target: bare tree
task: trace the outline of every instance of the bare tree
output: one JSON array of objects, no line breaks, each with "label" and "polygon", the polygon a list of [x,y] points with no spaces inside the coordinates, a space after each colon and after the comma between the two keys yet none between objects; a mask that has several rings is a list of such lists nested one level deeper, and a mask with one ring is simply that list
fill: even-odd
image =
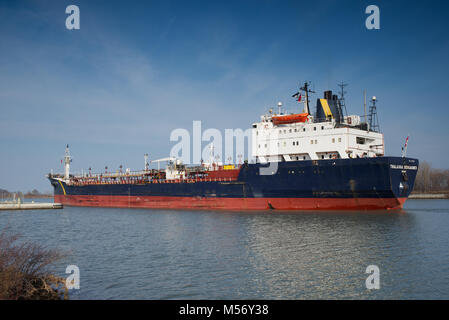
[{"label": "bare tree", "polygon": [[21,240],[19,235],[9,233],[7,229],[0,232],[0,299],[11,299],[15,300],[20,299],[57,299],[68,298],[67,290],[64,279],[53,275],[50,268],[52,264],[62,258],[63,254],[56,250],[51,249],[47,249],[39,245]]},{"label": "bare tree", "polygon": [[449,189],[449,170],[444,170],[432,168],[431,164],[425,161],[420,163],[418,172],[416,177],[414,190],[418,192],[422,192],[426,193],[448,191]]}]

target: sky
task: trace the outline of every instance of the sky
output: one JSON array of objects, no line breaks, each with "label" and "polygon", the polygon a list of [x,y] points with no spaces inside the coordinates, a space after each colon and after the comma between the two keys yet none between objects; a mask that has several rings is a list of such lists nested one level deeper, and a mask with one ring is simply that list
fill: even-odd
[{"label": "sky", "polygon": [[[166,157],[175,143],[170,141],[170,133],[178,127],[192,131],[192,121],[201,120],[203,129],[247,128],[269,109],[282,100],[288,111],[297,112],[303,107],[291,98],[301,81],[311,81],[315,93],[311,98],[313,108],[325,89],[338,90],[337,82],[347,82],[346,104],[349,114],[363,114],[363,90],[367,89],[367,97],[376,96],[381,130],[385,134],[386,155],[399,156],[406,137],[410,136],[407,155],[430,162],[436,168],[448,168],[449,109],[447,96],[449,92],[449,36],[447,20],[449,5],[447,1],[420,2],[391,0],[358,1],[354,0],[316,1],[95,1],[0,1],[0,188],[16,191],[52,191],[45,176],[50,170],[61,172],[65,145],[69,143],[73,159],[72,169],[79,172],[90,167],[97,173],[107,166],[113,170],[121,165],[136,170],[143,168],[145,152],[153,159]],[[380,8],[380,30],[367,30],[365,8],[372,3]],[[80,30],[66,29],[66,6],[77,5],[80,11]]]}]

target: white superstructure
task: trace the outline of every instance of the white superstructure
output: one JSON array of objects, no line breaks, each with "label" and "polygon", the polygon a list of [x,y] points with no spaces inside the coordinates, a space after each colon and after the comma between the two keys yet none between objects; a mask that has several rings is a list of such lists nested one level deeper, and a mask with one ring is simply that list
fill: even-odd
[{"label": "white superstructure", "polygon": [[371,157],[384,156],[384,142],[382,133],[370,130],[368,123],[361,121],[360,117],[355,115],[336,117],[331,111],[326,99],[319,99],[322,104],[327,119],[323,121],[318,121],[309,113],[297,114],[307,116],[301,121],[294,121],[290,123],[280,124],[276,120],[283,117],[291,117],[296,115],[284,115],[269,113],[261,116],[261,121],[253,124],[252,129],[252,156],[260,163],[283,161],[314,160],[344,158]]}]

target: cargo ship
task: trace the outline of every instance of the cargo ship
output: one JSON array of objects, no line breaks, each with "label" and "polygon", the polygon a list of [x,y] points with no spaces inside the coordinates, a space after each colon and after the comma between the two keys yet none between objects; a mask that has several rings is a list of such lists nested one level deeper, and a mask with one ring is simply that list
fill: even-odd
[{"label": "cargo ship", "polygon": [[70,174],[71,157],[68,144],[63,162],[65,170],[63,174],[47,174],[54,189],[54,201],[67,206],[84,206],[138,208],[230,210],[370,210],[401,209],[413,188],[419,164],[417,159],[407,157],[403,147],[402,156],[384,156],[384,137],[379,128],[377,117],[376,97],[372,97],[368,112],[363,116],[346,114],[343,84],[339,96],[325,90],[323,98],[317,98],[315,114],[311,114],[309,106],[310,86],[306,81],[292,97],[304,105],[302,112],[286,114],[282,110],[282,103],[278,103],[278,112],[271,109],[261,116],[260,121],[253,123],[251,130],[251,155],[254,160],[236,164],[225,164],[212,160],[196,165],[186,165],[175,157],[153,160],[153,163],[167,162],[166,168],[150,169],[148,155],[145,155],[145,166],[141,171],[120,170],[93,174],[90,169],[82,174]]}]

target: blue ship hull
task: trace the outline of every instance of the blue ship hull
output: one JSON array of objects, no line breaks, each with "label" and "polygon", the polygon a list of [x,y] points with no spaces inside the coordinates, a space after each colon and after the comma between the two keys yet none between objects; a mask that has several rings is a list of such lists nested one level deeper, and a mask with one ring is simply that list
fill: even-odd
[{"label": "blue ship hull", "polygon": [[269,164],[274,168],[269,168],[262,164],[246,164],[242,166],[236,180],[230,181],[189,181],[178,182],[166,181],[126,184],[69,185],[53,177],[49,178],[54,188],[55,200],[66,205],[83,206],[159,208],[254,210],[275,209],[283,210],[344,209],[400,209],[413,189],[419,163],[417,159],[397,157],[379,157],[374,158],[340,159],[281,162]]}]

